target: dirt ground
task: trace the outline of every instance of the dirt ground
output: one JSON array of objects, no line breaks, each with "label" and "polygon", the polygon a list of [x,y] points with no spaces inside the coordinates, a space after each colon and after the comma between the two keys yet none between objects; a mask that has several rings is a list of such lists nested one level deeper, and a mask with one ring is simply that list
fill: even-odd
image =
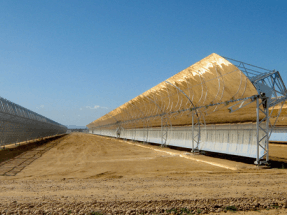
[{"label": "dirt ground", "polygon": [[287,163],[287,144],[269,144],[270,150],[270,159],[278,161],[285,162]]},{"label": "dirt ground", "polygon": [[[5,214],[86,214],[110,214],[218,214],[224,213],[249,214],[287,214],[287,182],[287,169],[263,169],[249,164],[200,155],[194,155],[187,152],[93,135],[81,133],[73,133],[26,152],[0,164],[0,213]],[[284,162],[287,157],[287,147],[275,144],[270,145],[270,157]]]}]

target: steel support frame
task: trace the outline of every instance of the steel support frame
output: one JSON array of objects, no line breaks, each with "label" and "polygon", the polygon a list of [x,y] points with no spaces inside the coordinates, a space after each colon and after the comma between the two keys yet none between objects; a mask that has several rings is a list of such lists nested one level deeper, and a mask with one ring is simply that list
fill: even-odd
[{"label": "steel support frame", "polygon": [[[201,124],[199,120],[198,121],[197,123],[194,123],[194,118],[195,112],[192,112],[192,148],[191,152],[195,153],[198,152],[199,152],[200,139],[201,135]],[[198,126],[198,131],[196,136],[195,134],[195,127]],[[197,118],[198,120],[198,117]]]},{"label": "steel support frame", "polygon": [[[269,98],[263,98],[258,96],[256,99],[256,125],[257,153],[256,162],[255,160],[254,164],[259,165],[264,164],[268,164],[269,158],[269,136],[270,138],[269,129],[269,118],[270,120],[269,111]],[[264,153],[260,158],[260,148],[264,149]],[[264,113],[264,118],[260,120],[260,113]],[[263,137],[260,138],[260,131],[263,131],[264,133]],[[266,106],[262,104],[266,101]],[[263,159],[265,155],[265,159],[263,161]],[[262,106],[263,108],[260,107]]]},{"label": "steel support frame", "polygon": [[[149,119],[137,119],[138,120],[142,121],[144,126],[145,123],[146,127],[145,125],[146,130],[146,134],[145,138],[146,137],[143,142],[143,143],[147,143],[148,139],[148,133],[149,123]],[[142,117],[143,118],[147,117],[146,116],[146,114],[136,105],[130,102],[130,104],[134,107],[141,113]],[[135,130],[135,133],[133,141],[135,141],[136,132],[136,128]]]},{"label": "steel support frame", "polygon": [[[185,92],[175,85],[167,81],[164,81],[168,84],[174,87],[186,97],[190,104],[194,109],[194,111],[192,108],[192,151],[190,151],[194,153],[199,152],[199,149],[201,129],[200,115],[199,111],[195,108],[194,108],[195,106],[191,99],[187,95]],[[193,134],[195,133],[195,126],[198,126],[198,131],[197,135]],[[197,121],[197,122],[195,125],[194,120],[195,115],[196,115]],[[196,142],[196,146],[194,145]],[[206,121],[204,120],[203,120],[204,122]]]},{"label": "steel support frame", "polygon": [[[168,114],[165,113],[162,109],[157,103],[157,102],[150,98],[144,95],[142,95],[146,98],[156,106],[157,108],[161,113],[160,115],[161,119],[161,147],[166,147],[167,138],[168,134],[169,122],[169,118]],[[148,129],[147,131],[147,135],[146,142],[148,138]],[[170,127],[172,127],[171,125],[170,123]]]},{"label": "steel support frame", "polygon": [[161,116],[161,147],[166,147],[166,145],[168,134],[168,130],[169,126],[168,121],[168,116],[165,114]]}]

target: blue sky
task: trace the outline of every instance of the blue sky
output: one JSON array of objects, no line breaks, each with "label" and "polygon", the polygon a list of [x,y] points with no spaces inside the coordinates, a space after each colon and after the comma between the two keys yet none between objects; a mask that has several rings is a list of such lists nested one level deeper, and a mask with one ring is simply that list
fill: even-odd
[{"label": "blue sky", "polygon": [[63,0],[19,1],[0,0],[0,96],[5,98],[65,125],[85,125],[126,102],[212,53],[232,58],[270,69],[275,69],[281,72],[285,83],[287,83],[287,1],[248,1],[203,0],[197,1],[143,0],[115,1],[103,0],[83,1]]}]

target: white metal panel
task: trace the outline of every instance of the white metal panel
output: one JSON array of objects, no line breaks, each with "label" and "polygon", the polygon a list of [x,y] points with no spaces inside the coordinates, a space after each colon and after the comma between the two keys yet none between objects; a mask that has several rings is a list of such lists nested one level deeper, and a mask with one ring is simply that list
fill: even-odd
[{"label": "white metal panel", "polygon": [[[230,125],[216,125],[206,126],[201,128],[201,140],[199,145],[199,149],[203,151],[207,151],[228,154],[242,156],[247,157],[256,158],[257,154],[256,129],[256,124],[232,124]],[[161,128],[151,128],[147,129],[126,129],[121,131],[120,137],[123,138],[140,141],[145,141],[153,143],[161,144],[161,140],[162,134]],[[192,142],[191,127],[185,126],[181,127],[173,127],[168,133],[167,145],[187,148],[192,149]],[[100,134],[106,136],[111,136],[116,137],[116,130],[101,130],[101,132],[94,130],[93,134]],[[264,150],[260,149],[259,157],[263,156]],[[260,140],[264,135],[263,131],[260,131]],[[194,135],[198,135],[198,130],[196,130]]]}]

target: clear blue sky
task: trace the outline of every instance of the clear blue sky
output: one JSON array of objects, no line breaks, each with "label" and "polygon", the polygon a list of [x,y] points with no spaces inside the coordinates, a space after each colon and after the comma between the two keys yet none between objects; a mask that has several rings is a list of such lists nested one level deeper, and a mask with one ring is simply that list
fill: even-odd
[{"label": "clear blue sky", "polygon": [[65,0],[31,0],[0,0],[0,95],[14,102],[65,125],[85,125],[126,102],[212,53],[229,57],[266,68],[280,71],[286,84],[287,82],[287,1],[242,0],[238,1],[212,0],[164,1],[154,0],[116,0],[112,1],[106,0],[81,1]]}]

